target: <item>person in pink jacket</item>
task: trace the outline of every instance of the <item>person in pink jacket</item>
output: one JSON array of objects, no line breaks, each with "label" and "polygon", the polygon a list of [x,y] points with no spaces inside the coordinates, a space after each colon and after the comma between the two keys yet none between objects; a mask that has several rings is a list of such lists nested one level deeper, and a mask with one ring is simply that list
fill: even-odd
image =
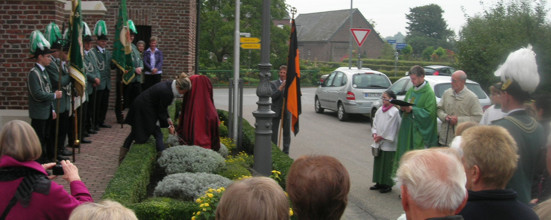
[{"label": "person in pink jacket", "polygon": [[40,157],[42,151],[39,139],[33,129],[28,123],[18,120],[7,122],[0,132],[0,219],[68,219],[73,209],[79,205],[86,202],[94,202],[85,184],[81,180],[78,174],[78,168],[68,160],[60,161],[65,175],[61,177],[70,183],[71,195],[62,186],[51,180],[57,176],[48,174],[46,170],[52,169],[56,163],[40,164],[34,161]]}]

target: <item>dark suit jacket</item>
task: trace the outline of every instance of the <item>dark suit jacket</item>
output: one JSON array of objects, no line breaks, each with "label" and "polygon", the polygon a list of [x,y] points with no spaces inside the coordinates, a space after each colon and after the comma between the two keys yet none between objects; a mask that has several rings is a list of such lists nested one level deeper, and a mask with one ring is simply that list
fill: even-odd
[{"label": "dark suit jacket", "polygon": [[126,123],[131,125],[134,133],[135,131],[135,140],[139,143],[147,141],[149,137],[153,133],[156,126],[156,122],[159,121],[160,127],[169,127],[167,120],[169,116],[167,107],[172,103],[174,96],[171,86],[173,80],[166,81],[159,82],[143,92],[137,97],[135,99],[131,107],[125,120]]},{"label": "dark suit jacket", "polygon": [[283,101],[284,97],[283,92],[278,89],[281,84],[282,84],[279,79],[276,80],[270,81],[272,93],[271,98],[272,99],[271,110],[275,112],[276,114],[275,118],[281,119],[281,113],[283,105]]}]

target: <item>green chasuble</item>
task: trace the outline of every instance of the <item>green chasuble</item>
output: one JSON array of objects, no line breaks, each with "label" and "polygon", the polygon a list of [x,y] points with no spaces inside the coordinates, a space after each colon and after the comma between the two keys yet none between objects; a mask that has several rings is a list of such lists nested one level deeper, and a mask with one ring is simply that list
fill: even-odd
[{"label": "green chasuble", "polygon": [[437,146],[437,142],[438,138],[437,133],[437,125],[436,116],[437,106],[434,92],[427,81],[424,86],[417,90],[414,87],[410,88],[406,94],[404,101],[414,104],[410,113],[402,112],[402,119],[397,142],[397,149],[394,162],[394,173],[397,170],[401,156],[408,151],[415,149],[423,149],[427,147]]}]

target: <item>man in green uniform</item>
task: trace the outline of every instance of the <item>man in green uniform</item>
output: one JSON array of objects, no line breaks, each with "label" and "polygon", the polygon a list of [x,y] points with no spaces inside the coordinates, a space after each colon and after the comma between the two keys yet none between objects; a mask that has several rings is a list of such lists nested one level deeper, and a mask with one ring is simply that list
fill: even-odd
[{"label": "man in green uniform", "polygon": [[49,140],[49,129],[51,128],[51,124],[56,117],[54,105],[54,100],[62,98],[62,91],[59,90],[53,91],[49,76],[46,71],[46,67],[49,66],[52,60],[50,57],[52,52],[50,49],[50,44],[44,37],[40,31],[36,30],[31,33],[30,51],[33,56],[32,59],[36,59],[36,63],[31,70],[28,75],[27,83],[28,93],[29,117],[31,118],[31,125],[34,129],[41,143],[42,151],[40,162],[46,162],[51,161],[53,154],[53,146]]},{"label": "man in green uniform", "polygon": [[408,90],[404,101],[414,105],[408,106],[401,106],[400,109],[402,112],[402,120],[398,136],[397,147],[394,163],[394,171],[397,169],[401,156],[408,151],[416,149],[420,149],[437,146],[437,127],[436,116],[437,106],[434,92],[428,82],[424,80],[425,72],[421,66],[415,65],[409,71],[410,75],[409,76],[413,85],[413,87]]},{"label": "man in green uniform", "polygon": [[84,130],[91,134],[96,134],[97,132],[92,128],[95,123],[93,115],[95,111],[95,107],[97,102],[96,89],[100,84],[101,82],[100,78],[101,76],[97,66],[97,59],[95,55],[92,51],[92,39],[90,30],[87,24],[83,22],[84,29],[83,34],[84,55],[83,59],[84,63],[84,68],[86,75],[86,100],[87,100],[83,106],[84,112],[83,114],[84,118],[83,125],[84,123]]},{"label": "man in green uniform", "polygon": [[[65,61],[67,56],[62,50],[63,40],[58,25],[52,22],[46,27],[45,34],[45,38],[51,43],[51,47],[53,51],[50,65],[45,68],[49,76],[53,90],[61,90],[63,93],[63,97],[54,102],[54,106],[56,110],[58,122],[52,124],[50,137],[54,137],[51,141],[54,145],[58,153],[58,160],[67,160],[63,158],[59,156],[68,156],[72,155],[72,152],[66,149],[64,145],[68,130],[69,124],[70,92],[70,78],[67,66],[61,59],[63,57]],[[57,144],[55,141],[55,135],[57,135]]]},{"label": "man in green uniform", "polygon": [[[132,106],[133,100],[141,93],[142,89],[141,84],[142,80],[143,60],[141,56],[140,52],[137,47],[134,43],[132,43],[132,52],[131,57],[132,55],[132,61],[134,69],[134,76],[126,86],[124,90],[125,94],[125,104],[128,107]],[[136,34],[138,33],[136,28],[132,20],[128,20],[128,24],[130,32],[131,40],[133,42]]]},{"label": "man in green uniform", "polygon": [[97,64],[98,70],[100,74],[100,83],[96,90],[95,122],[92,126],[96,131],[100,128],[111,128],[110,125],[105,124],[105,120],[109,102],[109,98],[111,86],[111,61],[112,55],[111,51],[106,49],[108,40],[107,35],[107,29],[105,21],[99,20],[96,24],[94,30],[94,34],[97,38],[96,45],[92,50],[94,54],[97,59]]},{"label": "man in green uniform", "polygon": [[504,118],[492,122],[493,125],[501,126],[508,130],[515,140],[518,148],[519,159],[517,169],[507,185],[506,189],[512,189],[516,191],[518,195],[518,200],[524,203],[528,203],[531,199],[531,189],[533,181],[537,177],[538,163],[543,155],[540,153],[545,146],[545,138],[543,128],[524,108],[524,102],[530,99],[530,94],[534,92],[539,83],[539,76],[537,70],[536,55],[532,50],[530,45],[526,48],[522,48],[510,54],[504,64],[499,67],[494,74],[501,78],[502,84],[501,88],[502,92],[500,96],[502,104],[502,111],[507,113]]}]

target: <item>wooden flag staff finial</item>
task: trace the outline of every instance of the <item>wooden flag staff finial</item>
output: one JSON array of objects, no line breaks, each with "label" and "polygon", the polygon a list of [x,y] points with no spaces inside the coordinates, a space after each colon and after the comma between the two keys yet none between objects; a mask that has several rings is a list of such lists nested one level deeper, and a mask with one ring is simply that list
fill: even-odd
[{"label": "wooden flag staff finial", "polygon": [[297,11],[296,7],[292,7],[291,9],[292,19],[296,18],[295,17],[295,13],[296,15]]}]

